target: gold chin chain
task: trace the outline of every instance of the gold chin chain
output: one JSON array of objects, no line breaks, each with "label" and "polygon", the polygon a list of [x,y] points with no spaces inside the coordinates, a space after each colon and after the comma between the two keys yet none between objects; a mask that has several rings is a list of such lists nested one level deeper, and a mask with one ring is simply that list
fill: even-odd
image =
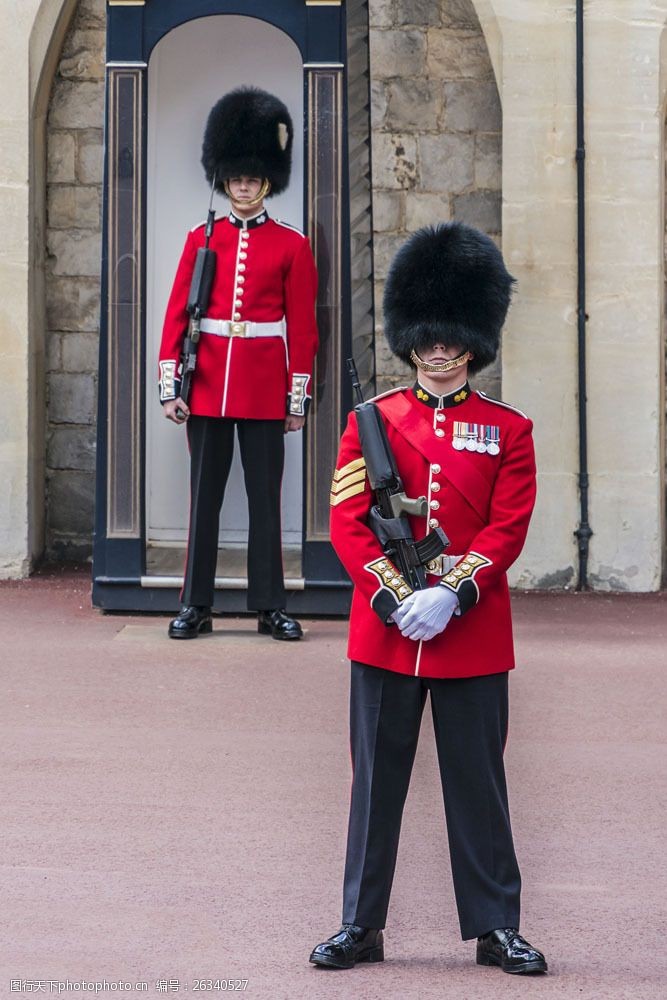
[{"label": "gold chin chain", "polygon": [[413,362],[420,370],[430,373],[445,373],[457,369],[472,359],[473,355],[467,350],[454,359],[444,362],[436,364],[427,363],[420,358],[413,349],[411,352],[410,357]]},{"label": "gold chin chain", "polygon": [[224,189],[227,196],[230,200],[233,207],[237,207],[242,209],[253,208],[262,203],[264,199],[270,191],[271,187],[269,180],[264,178],[260,189],[257,196],[253,200],[246,202],[236,202],[233,197],[230,191],[227,178],[224,182]]}]

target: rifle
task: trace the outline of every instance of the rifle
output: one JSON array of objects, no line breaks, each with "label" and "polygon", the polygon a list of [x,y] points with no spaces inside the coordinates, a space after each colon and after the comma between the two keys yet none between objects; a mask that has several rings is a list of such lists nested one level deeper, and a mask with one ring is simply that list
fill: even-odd
[{"label": "rifle", "polygon": [[411,499],[406,496],[387,434],[385,425],[378,408],[372,401],[365,403],[354,359],[348,358],[347,364],[357,402],[354,407],[362,452],[370,485],[376,501],[369,514],[369,525],[380,542],[386,555],[390,557],[412,589],[424,589],[426,585],[425,565],[446,550],[449,540],[441,527],[434,529],[418,542],[414,542],[408,516],[428,517],[428,505],[426,497]]},{"label": "rifle", "polygon": [[181,384],[180,397],[187,405],[197,361],[197,353],[200,336],[200,323],[208,308],[216,270],[217,257],[215,251],[208,248],[215,224],[215,213],[212,208],[213,186],[207,219],[205,234],[205,246],[198,248],[188,297],[187,308],[190,317],[187,334],[184,339],[181,357]]},{"label": "rifle", "polygon": [[188,298],[187,309],[190,317],[187,335],[184,339],[181,360],[181,398],[187,405],[193,376],[196,368],[198,344],[200,337],[200,323],[208,308],[217,262],[216,253],[208,247],[215,219],[214,211],[209,210],[206,231],[206,245],[198,249]]}]

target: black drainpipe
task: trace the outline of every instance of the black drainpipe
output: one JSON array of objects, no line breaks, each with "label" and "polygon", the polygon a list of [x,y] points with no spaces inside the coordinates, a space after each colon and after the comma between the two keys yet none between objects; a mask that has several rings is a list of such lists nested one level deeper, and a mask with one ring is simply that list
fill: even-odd
[{"label": "black drainpipe", "polygon": [[586,263],[585,240],[585,153],[584,130],[584,0],[576,0],[576,88],[577,146],[576,150],[577,184],[578,302],[577,308],[578,324],[578,406],[579,428],[579,473],[578,480],[580,499],[580,524],[574,533],[578,543],[579,561],[578,590],[588,590],[588,567],[589,541],[593,533],[588,520],[588,497],[589,485],[587,445],[586,344]]}]

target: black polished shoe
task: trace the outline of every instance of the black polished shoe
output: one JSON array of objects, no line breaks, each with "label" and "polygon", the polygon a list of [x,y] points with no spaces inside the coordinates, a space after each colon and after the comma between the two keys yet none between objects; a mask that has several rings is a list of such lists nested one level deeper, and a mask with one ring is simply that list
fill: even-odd
[{"label": "black polished shoe", "polygon": [[195,606],[184,606],[177,617],[170,622],[168,630],[169,637],[175,639],[187,639],[194,638],[201,634],[212,633],[212,627],[211,609],[207,607]]},{"label": "black polished shoe", "polygon": [[275,639],[282,640],[300,640],[303,636],[303,632],[301,626],[298,621],[286,615],[283,610],[267,610],[258,612],[258,633],[270,635]]},{"label": "black polished shoe", "polygon": [[504,972],[514,974],[546,973],[548,969],[547,963],[543,954],[531,945],[513,927],[495,930],[477,939],[477,964],[485,966],[500,966]]},{"label": "black polished shoe", "polygon": [[350,924],[343,924],[339,932],[317,946],[310,955],[310,962],[319,966],[338,969],[350,969],[358,962],[382,962],[384,958],[383,935],[382,930],[365,928]]}]

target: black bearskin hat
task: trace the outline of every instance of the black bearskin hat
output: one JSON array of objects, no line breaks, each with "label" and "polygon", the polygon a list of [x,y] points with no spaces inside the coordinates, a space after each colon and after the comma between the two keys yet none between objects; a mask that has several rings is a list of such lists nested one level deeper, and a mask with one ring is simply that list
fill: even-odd
[{"label": "black bearskin hat", "polygon": [[217,102],[209,114],[204,136],[201,161],[210,185],[215,175],[215,190],[224,195],[224,180],[243,175],[267,178],[271,185],[271,194],[279,194],[287,187],[290,175],[293,134],[292,120],[284,103],[265,91],[252,87],[242,87],[228,93]]},{"label": "black bearskin hat", "polygon": [[384,297],[385,336],[392,352],[409,364],[412,349],[418,354],[435,344],[458,345],[474,354],[468,369],[473,375],[492,362],[498,351],[502,327],[508,310],[514,278],[507,271],[501,253],[489,236],[460,222],[453,222],[420,229],[399,249],[392,262],[386,282]]}]

